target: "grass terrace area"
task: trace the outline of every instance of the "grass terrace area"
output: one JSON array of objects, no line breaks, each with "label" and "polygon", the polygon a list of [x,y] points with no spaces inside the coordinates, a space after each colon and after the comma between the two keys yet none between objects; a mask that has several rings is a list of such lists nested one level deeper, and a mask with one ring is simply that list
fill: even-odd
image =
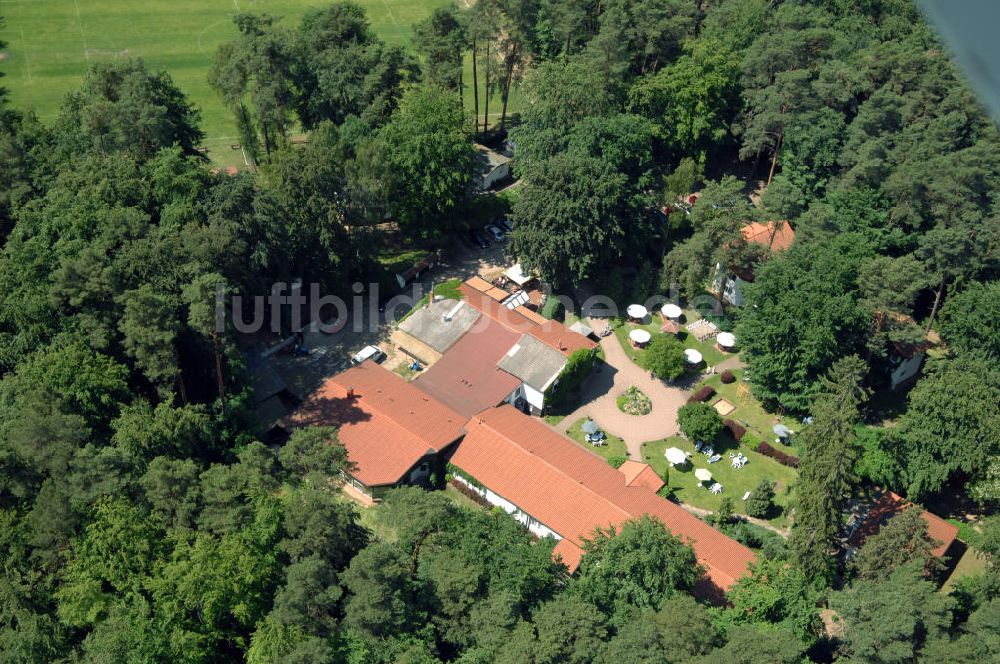
[{"label": "grass terrace area", "polygon": [[[463,279],[457,278],[450,280],[434,284],[434,295],[442,297],[446,299],[463,300],[460,288]],[[399,318],[398,322],[402,322],[413,312],[419,309],[428,303],[430,295],[430,291],[416,302],[412,308]]]},{"label": "grass terrace area", "polygon": [[[587,418],[582,418],[577,421],[568,429],[567,434],[570,438],[585,448],[607,459],[613,457],[628,457],[626,445],[622,439],[612,435],[605,431],[606,439],[606,445],[596,447],[587,442],[582,427]],[[600,422],[596,423],[600,426]]]},{"label": "grass terrace area", "polygon": [[798,456],[799,452],[795,447],[776,443],[772,428],[776,424],[780,423],[786,425],[793,431],[798,432],[803,426],[796,418],[782,416],[766,411],[759,401],[751,394],[747,395],[743,401],[739,395],[739,386],[745,384],[742,378],[745,371],[737,369],[732,372],[737,379],[733,384],[722,384],[720,374],[713,375],[702,383],[713,387],[717,394],[707,402],[713,404],[722,398],[735,406],[735,410],[724,417],[744,425],[757,439],[766,441],[777,449],[786,453]]},{"label": "grass terrace area", "polygon": [[960,557],[951,573],[942,586],[940,591],[944,594],[949,593],[954,587],[957,581],[964,577],[980,574],[986,570],[987,564],[986,557],[975,548],[971,546],[966,546],[964,553]]},{"label": "grass terrace area", "polygon": [[416,263],[422,260],[431,252],[425,249],[403,249],[405,250],[387,251],[381,252],[378,257],[378,262],[389,274],[393,274],[404,272]]},{"label": "grass terrace area", "polygon": [[417,372],[410,368],[410,362],[402,362],[392,369],[397,375],[401,376],[404,380],[409,381],[413,379],[417,374]]},{"label": "grass terrace area", "polygon": [[[736,443],[727,434],[721,433],[714,443],[715,451],[724,457],[719,461],[710,465],[705,455],[695,452],[693,442],[679,436],[675,436],[642,444],[642,462],[648,463],[661,477],[667,477],[667,482],[678,500],[698,508],[714,511],[718,510],[722,500],[727,497],[732,499],[735,513],[745,514],[742,496],[747,491],[752,491],[764,478],[775,482],[775,504],[784,511],[790,500],[789,489],[798,476],[796,471]],[[691,462],[680,467],[670,467],[663,452],[670,447],[676,447],[692,454]],[[694,476],[695,468],[706,468],[713,474],[713,481],[723,485],[724,491],[720,494],[711,494],[708,489],[709,483],[702,484]],[[728,455],[730,451],[740,451],[750,460],[743,468],[733,469]],[[781,529],[790,525],[787,515],[783,513],[773,517],[770,522]]]},{"label": "grass terrace area", "polygon": [[[629,339],[629,333],[635,329],[645,329],[655,336],[663,333],[661,329],[662,321],[658,314],[652,314],[652,322],[644,324],[637,324],[621,320],[615,323],[614,332],[625,351],[632,361],[644,367],[645,349],[634,348]],[[685,347],[697,350],[701,353],[706,363],[710,366],[717,364],[731,355],[720,352],[715,346],[714,342],[700,342],[685,330],[677,337]]]}]

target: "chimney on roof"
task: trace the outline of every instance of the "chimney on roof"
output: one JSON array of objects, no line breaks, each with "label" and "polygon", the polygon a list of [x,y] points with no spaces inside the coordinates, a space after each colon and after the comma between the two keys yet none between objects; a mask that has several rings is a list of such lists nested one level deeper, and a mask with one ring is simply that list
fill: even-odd
[{"label": "chimney on roof", "polygon": [[346,395],[348,399],[353,399],[355,396],[355,392],[353,387],[348,387],[346,391]]}]

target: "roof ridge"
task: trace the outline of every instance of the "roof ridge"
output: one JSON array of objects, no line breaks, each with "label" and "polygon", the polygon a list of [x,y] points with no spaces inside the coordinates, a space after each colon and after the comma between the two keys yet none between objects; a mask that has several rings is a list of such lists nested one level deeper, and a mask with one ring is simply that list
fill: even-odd
[{"label": "roof ridge", "polygon": [[[526,452],[542,462],[546,466],[554,470],[559,474],[576,483],[583,487],[588,493],[607,503],[624,516],[624,520],[632,519],[633,515],[622,507],[615,501],[600,493],[583,481],[571,475],[541,456],[517,442],[485,420],[481,419],[477,415],[476,419],[479,424],[487,427],[495,433],[514,445],[516,447]],[[571,539],[578,535],[570,536],[560,533],[564,538]],[[502,412],[499,408],[493,412]]]}]

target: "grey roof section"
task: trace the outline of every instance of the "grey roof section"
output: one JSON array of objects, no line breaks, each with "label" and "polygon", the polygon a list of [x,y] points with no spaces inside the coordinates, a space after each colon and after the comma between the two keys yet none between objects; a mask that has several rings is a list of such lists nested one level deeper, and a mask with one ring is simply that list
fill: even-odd
[{"label": "grey roof section", "polygon": [[577,321],[572,324],[569,329],[585,337],[589,337],[594,334],[594,330],[590,327],[581,321]]},{"label": "grey roof section", "polygon": [[524,334],[505,356],[497,363],[499,368],[513,375],[529,386],[540,391],[544,391],[558,375],[566,364],[566,357],[561,353],[550,346],[530,335]]},{"label": "grey roof section", "polygon": [[444,353],[470,329],[480,317],[481,313],[463,301],[457,301],[453,299],[442,299],[416,311],[399,324],[399,329],[412,336],[440,353]]},{"label": "grey roof section", "polygon": [[473,144],[477,151],[476,160],[478,168],[481,173],[488,173],[501,166],[511,161],[510,157],[495,151],[483,145],[477,144]]},{"label": "grey roof section", "polygon": [[287,385],[272,363],[270,359],[264,357],[258,352],[254,351],[247,354],[246,358],[248,371],[254,391],[254,403],[260,403],[287,389]]}]

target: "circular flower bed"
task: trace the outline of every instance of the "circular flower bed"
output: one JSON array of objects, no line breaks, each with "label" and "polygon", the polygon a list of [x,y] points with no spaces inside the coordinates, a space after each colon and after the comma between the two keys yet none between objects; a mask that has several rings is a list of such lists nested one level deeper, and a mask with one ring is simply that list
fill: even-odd
[{"label": "circular flower bed", "polygon": [[634,415],[645,415],[651,413],[652,405],[650,399],[640,390],[636,386],[631,386],[622,394],[617,398],[616,402],[619,409],[627,414]]}]

